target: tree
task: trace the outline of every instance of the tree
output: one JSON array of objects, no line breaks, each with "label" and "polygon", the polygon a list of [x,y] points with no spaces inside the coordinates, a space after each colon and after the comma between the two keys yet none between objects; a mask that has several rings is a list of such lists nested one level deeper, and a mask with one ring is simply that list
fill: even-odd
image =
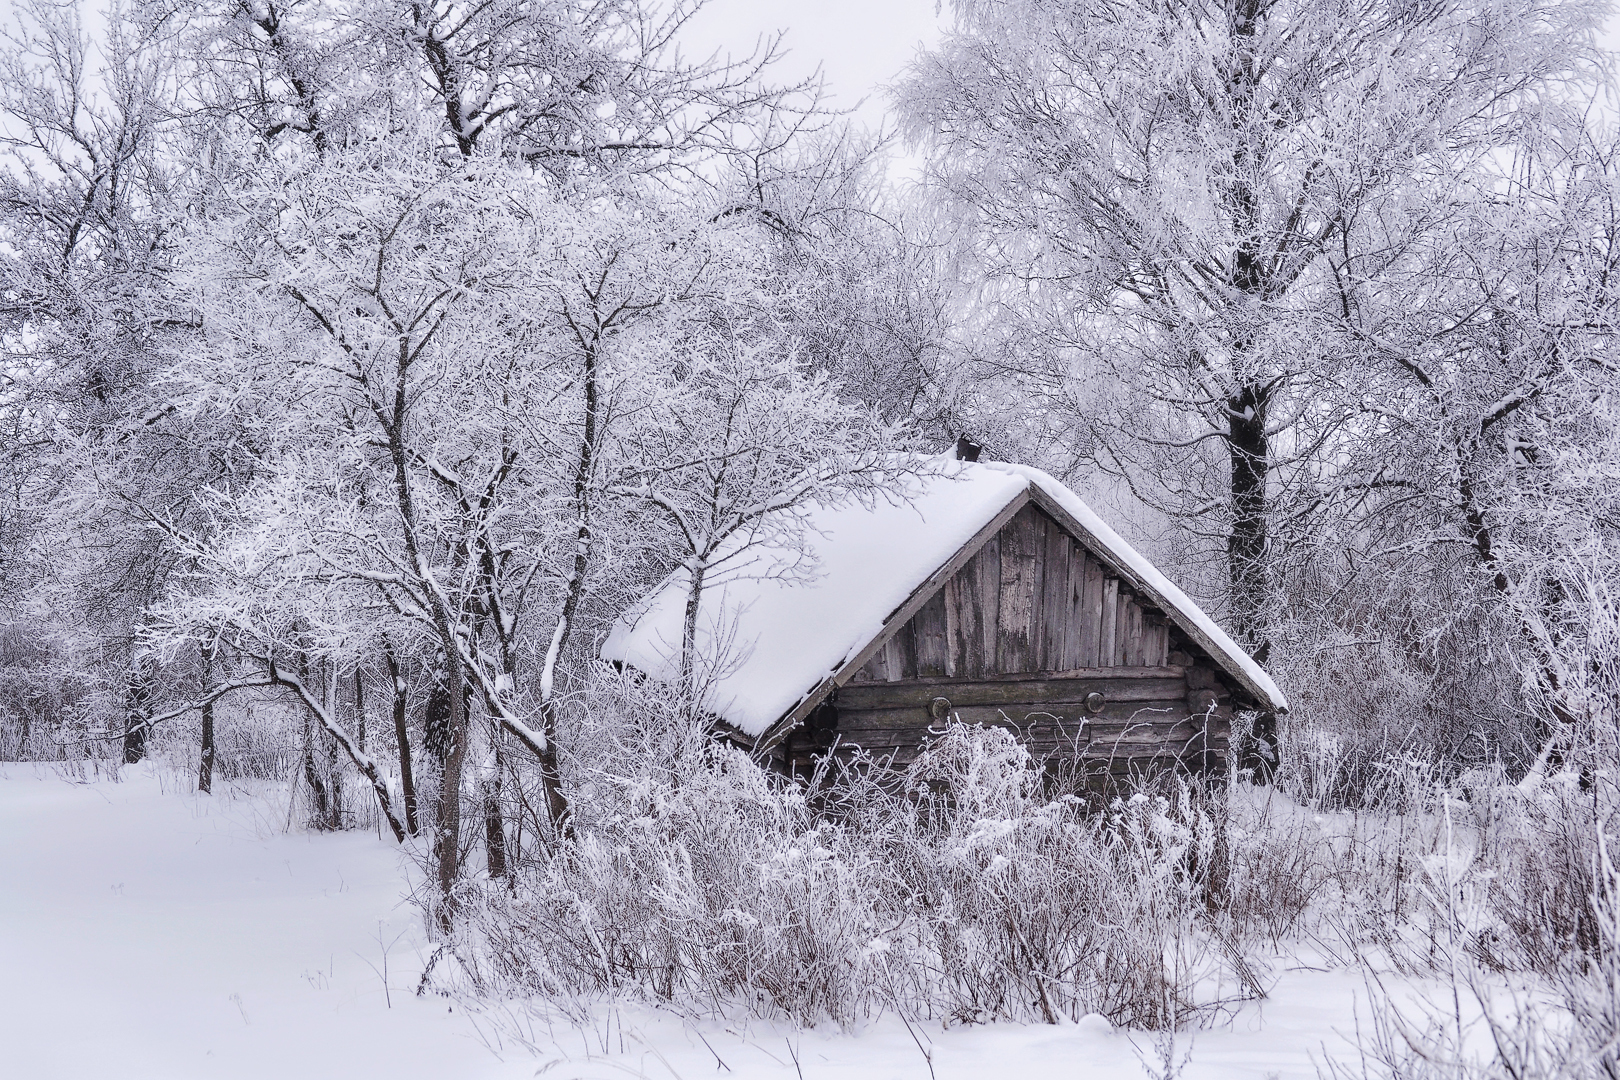
[{"label": "tree", "polygon": [[181,559],[159,520],[194,518],[199,489],[231,484],[249,456],[231,417],[180,423],[158,379],[163,352],[190,338],[195,328],[169,284],[174,230],[185,212],[189,167],[177,146],[175,21],[168,12],[139,6],[119,13],[95,40],[82,24],[75,5],[32,0],[14,8],[16,22],[0,47],[0,333],[4,338],[6,401],[2,406],[15,440],[4,447],[17,486],[2,574],[52,607],[48,623],[74,655],[123,702],[124,757],[133,762],[145,754],[146,715],[156,704],[160,677],[140,640]]},{"label": "tree", "polygon": [[702,682],[729,659],[722,654],[724,627],[710,627],[715,655],[699,657],[698,618],[703,591],[733,573],[749,573],[749,552],[762,543],[791,551],[800,545],[804,513],[812,503],[865,496],[910,467],[894,455],[897,433],[862,407],[841,401],[837,387],[823,374],[810,374],[787,341],[723,322],[683,342],[684,359],[665,380],[649,384],[645,419],[629,435],[630,445],[611,493],[646,504],[663,520],[687,584],[680,650],[681,688],[687,702],[702,700]]},{"label": "tree", "polygon": [[[1489,6],[1448,0],[1414,6],[1370,0],[1328,7],[1294,0],[1242,0],[1060,4],[1043,0],[958,3],[956,30],[915,64],[902,90],[901,109],[911,135],[928,153],[926,182],[956,232],[980,299],[1035,327],[1024,360],[1005,365],[1042,395],[1047,423],[1079,424],[1087,438],[1068,439],[1077,459],[1116,473],[1166,513],[1223,547],[1228,615],[1240,638],[1264,658],[1277,562],[1305,528],[1348,413],[1324,386],[1357,384],[1359,353],[1344,325],[1362,317],[1355,304],[1381,293],[1400,299],[1398,257],[1419,239],[1384,228],[1409,201],[1488,187],[1498,154],[1534,125],[1546,102],[1591,75],[1596,6],[1531,0]],[[1400,214],[1405,228],[1425,229],[1424,214]]]},{"label": "tree", "polygon": [[1487,196],[1460,201],[1443,218],[1430,209],[1426,242],[1398,253],[1400,297],[1353,295],[1353,331],[1367,358],[1361,445],[1344,466],[1365,492],[1356,521],[1367,540],[1358,545],[1376,574],[1401,575],[1415,559],[1451,569],[1474,583],[1446,617],[1462,622],[1486,605],[1508,615],[1513,629],[1501,643],[1534,675],[1529,700],[1551,720],[1538,731],[1540,744],[1566,737],[1585,708],[1578,701],[1587,678],[1569,667],[1558,629],[1567,597],[1586,590],[1584,573],[1571,570],[1568,552],[1602,552],[1606,510],[1587,488],[1613,449],[1608,400],[1616,368],[1615,270],[1620,264],[1620,181],[1613,148],[1576,122],[1522,145]]}]

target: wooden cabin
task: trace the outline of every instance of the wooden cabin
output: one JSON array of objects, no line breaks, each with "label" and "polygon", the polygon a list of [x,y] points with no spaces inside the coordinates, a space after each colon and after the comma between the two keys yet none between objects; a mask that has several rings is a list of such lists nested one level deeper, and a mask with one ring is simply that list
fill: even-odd
[{"label": "wooden cabin", "polygon": [[[736,739],[777,770],[804,775],[828,750],[864,748],[904,766],[949,719],[1010,728],[1040,761],[1083,768],[1098,787],[1173,763],[1201,773],[1224,769],[1234,709],[1286,711],[1287,702],[1267,675],[1187,597],[1089,510],[1077,495],[1040,471],[998,463],[933,462],[893,500],[811,508],[794,551],[739,552],[738,565],[702,598],[700,621],[710,680],[706,703]],[[667,643],[679,640],[674,609],[684,610],[685,576],[679,571],[616,626],[602,654],[667,679],[679,668]],[[815,569],[798,575],[777,572],[790,556],[800,566],[807,554]]]}]

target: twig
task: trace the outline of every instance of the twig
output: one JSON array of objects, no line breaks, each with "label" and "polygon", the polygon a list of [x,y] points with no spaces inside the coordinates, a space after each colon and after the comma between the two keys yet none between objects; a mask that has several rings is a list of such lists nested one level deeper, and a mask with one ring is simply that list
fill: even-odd
[{"label": "twig", "polygon": [[717,1064],[717,1069],[723,1068],[728,1072],[732,1072],[729,1066],[718,1055],[701,1031],[693,1028],[694,1031],[712,1055],[716,1058]]},{"label": "twig", "polygon": [[434,952],[420,978],[416,993],[417,997],[422,997],[428,985],[432,971],[441,957],[448,947],[446,943],[441,943]]},{"label": "twig", "polygon": [[930,1080],[937,1080],[932,1060],[932,1050],[924,1047],[922,1042],[910,1023],[903,1010],[897,1007],[896,1012],[899,1017],[916,1044],[926,1063],[930,1076]]}]

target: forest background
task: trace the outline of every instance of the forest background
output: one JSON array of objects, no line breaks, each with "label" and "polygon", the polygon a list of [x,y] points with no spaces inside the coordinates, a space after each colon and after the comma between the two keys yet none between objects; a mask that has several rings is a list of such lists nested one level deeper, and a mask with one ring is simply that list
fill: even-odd
[{"label": "forest background", "polygon": [[[6,171],[0,179],[0,759],[179,761],[205,793],[221,775],[286,782],[314,829],[380,822],[398,838],[427,837],[431,923],[479,992],[628,993],[849,1023],[876,1004],[966,1022],[1105,1014],[1119,1023],[1172,1028],[1203,1015],[1181,941],[1249,983],[1244,951],[1333,930],[1366,962],[1534,974],[1578,1021],[1526,1039],[1570,1070],[1612,1068],[1620,1019],[1614,871],[1620,442],[1614,327],[1620,232],[1607,9],[1591,2],[963,2],[896,83],[895,113],[909,164],[826,108],[814,80],[782,83],[770,38],[741,58],[682,47],[695,7],[624,0],[416,4],[132,3],[101,13],[36,0],[15,5],[0,68]],[[679,686],[649,686],[595,662],[601,637],[642,593],[673,572],[697,595],[743,543],[788,543],[810,504],[885,497],[961,436],[1060,476],[1092,500],[1274,672],[1294,706],[1278,730],[1262,715],[1227,785],[1172,779],[1098,815],[994,731],[948,731],[899,795],[870,761],[831,770],[808,792],[766,778],[702,730],[704,679],[727,658],[701,655],[689,622]],[[1351,824],[1308,841],[1293,817],[1253,819],[1252,782]]]}]

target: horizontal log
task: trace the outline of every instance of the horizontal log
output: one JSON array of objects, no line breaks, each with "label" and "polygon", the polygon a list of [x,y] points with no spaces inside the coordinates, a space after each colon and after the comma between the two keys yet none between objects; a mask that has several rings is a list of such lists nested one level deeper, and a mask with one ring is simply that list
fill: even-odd
[{"label": "horizontal log", "polygon": [[976,682],[1038,682],[1059,679],[1126,678],[1159,678],[1188,679],[1188,685],[1218,682],[1218,677],[1212,669],[1202,667],[1190,668],[1184,665],[1167,664],[1156,666],[1107,666],[1045,671],[1006,673],[991,673],[970,678],[959,676],[934,676],[918,677],[911,681],[921,684],[931,684],[969,681]]},{"label": "horizontal log", "polygon": [[1154,738],[1161,740],[1168,738],[1178,738],[1184,742],[1195,735],[1202,735],[1204,729],[1186,717],[1180,717],[1171,721],[1164,721],[1159,724],[1093,724],[1088,727],[1091,742],[1095,743],[1118,738],[1140,742]]},{"label": "horizontal log", "polygon": [[[1162,724],[1186,719],[1188,714],[1183,702],[1171,701],[1109,702],[1099,713],[1093,713],[1080,703],[953,707],[951,718],[968,725],[980,724],[1027,729],[1030,725],[1075,727],[1083,723],[1090,726],[1124,726],[1143,723]],[[923,707],[864,709],[840,709],[837,730],[847,732],[877,728],[909,729],[921,732],[930,729],[943,730],[946,721],[933,719]]]},{"label": "horizontal log", "polygon": [[[1093,718],[1081,705],[1072,705],[1067,708],[1034,706],[1030,707],[1005,707],[983,706],[954,709],[951,718],[962,724],[1013,728],[1022,730],[1031,725],[1077,724]],[[924,708],[904,708],[840,711],[837,730],[844,733],[878,728],[915,731],[920,735],[930,730],[943,731],[949,720],[932,718]]]},{"label": "horizontal log", "polygon": [[[919,679],[891,683],[847,685],[838,690],[835,702],[840,711],[925,706],[935,697],[945,696],[955,706],[1004,705],[1030,705],[1083,702],[1090,693],[1101,693],[1108,701],[1173,701],[1184,712],[1186,688],[1181,678],[1157,674],[1126,677],[1057,678],[1038,680],[969,680]],[[1165,669],[1142,669],[1161,672]]]}]

